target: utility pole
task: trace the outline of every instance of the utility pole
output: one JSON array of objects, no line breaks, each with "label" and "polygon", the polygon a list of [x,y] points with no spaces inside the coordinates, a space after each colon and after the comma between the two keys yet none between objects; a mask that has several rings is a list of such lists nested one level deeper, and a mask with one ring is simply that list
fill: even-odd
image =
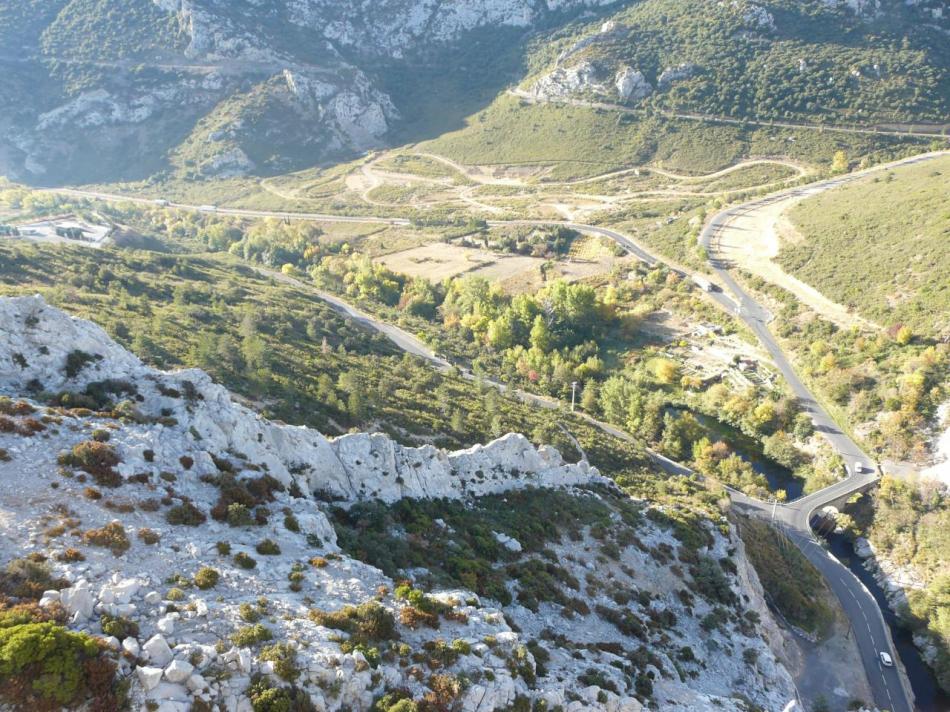
[{"label": "utility pole", "polygon": [[578,384],[578,381],[573,381],[571,385],[572,385],[571,411],[573,412],[575,410],[575,406],[576,388]]},{"label": "utility pole", "polygon": [[777,507],[777,502],[778,502],[777,498],[773,500],[773,504],[771,518],[771,522],[774,523],[775,516]]}]

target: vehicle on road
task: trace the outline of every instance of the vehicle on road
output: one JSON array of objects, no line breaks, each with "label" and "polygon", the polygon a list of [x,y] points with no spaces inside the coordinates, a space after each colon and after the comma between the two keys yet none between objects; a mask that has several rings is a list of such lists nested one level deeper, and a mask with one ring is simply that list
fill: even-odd
[{"label": "vehicle on road", "polygon": [[879,654],[879,656],[881,663],[884,667],[893,667],[893,661],[891,657],[887,652],[881,651]]},{"label": "vehicle on road", "polygon": [[208,212],[213,213],[217,211],[217,206],[208,204],[210,205],[202,205],[197,208],[201,212]]},{"label": "vehicle on road", "polygon": [[693,282],[702,289],[707,292],[712,292],[717,291],[717,286],[710,280],[703,276],[694,274],[692,277]]}]

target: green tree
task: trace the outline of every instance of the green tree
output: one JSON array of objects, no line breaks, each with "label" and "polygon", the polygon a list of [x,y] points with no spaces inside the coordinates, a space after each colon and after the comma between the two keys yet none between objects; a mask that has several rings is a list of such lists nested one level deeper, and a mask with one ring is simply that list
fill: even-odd
[{"label": "green tree", "polygon": [[530,342],[531,346],[544,353],[548,352],[551,346],[551,336],[547,325],[542,315],[538,314],[535,318],[530,333]]},{"label": "green tree", "polygon": [[593,381],[587,381],[584,385],[580,403],[581,409],[588,413],[595,413],[597,409],[598,399],[597,384]]},{"label": "green tree", "polygon": [[831,169],[832,173],[843,173],[847,171],[849,167],[848,159],[846,154],[842,149],[835,152],[832,160]]}]

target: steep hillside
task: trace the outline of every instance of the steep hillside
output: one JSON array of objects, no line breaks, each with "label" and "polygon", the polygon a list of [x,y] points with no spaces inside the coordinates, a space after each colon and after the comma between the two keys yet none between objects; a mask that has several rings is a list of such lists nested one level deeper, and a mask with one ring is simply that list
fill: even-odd
[{"label": "steep hillside", "polygon": [[737,0],[727,3],[712,3],[701,0],[646,0],[612,15],[602,26],[586,26],[576,34],[538,45],[538,54],[552,56],[556,51],[555,68],[548,67],[524,84],[531,95],[543,100],[586,96],[636,106],[746,119],[846,123],[945,121],[950,93],[947,41],[950,24],[941,3],[888,0],[872,2],[839,2],[835,0]]},{"label": "steep hillside", "polygon": [[[132,706],[163,709],[345,710],[542,709],[618,711],[781,708],[796,695],[790,677],[769,649],[781,643],[755,575],[731,526],[628,499],[587,465],[567,465],[550,447],[537,450],[518,435],[450,454],[432,447],[404,448],[383,436],[352,434],[331,441],[314,431],[270,422],[234,402],[200,370],[165,374],[148,368],[90,323],[69,318],[37,298],[0,299],[0,393],[0,459],[0,549],[3,559],[0,647],[10,662],[0,669],[0,694],[6,704],[71,708],[91,699],[99,710]],[[383,571],[367,563],[364,506],[385,519],[385,502],[393,503],[394,527],[373,532],[399,542]],[[428,572],[446,564],[461,574],[468,590],[421,590]],[[539,527],[540,510],[553,520]]]},{"label": "steep hillside", "polygon": [[789,214],[795,234],[789,234],[778,258],[784,268],[838,302],[852,307],[869,319],[887,327],[907,326],[915,333],[933,338],[950,336],[950,250],[946,249],[950,235],[950,210],[946,204],[950,188],[950,157],[919,166],[907,166],[822,194],[799,204]]},{"label": "steep hillside", "polygon": [[[0,112],[0,172],[35,183],[100,182],[170,176],[190,180],[277,173],[351,155],[383,144],[432,138],[460,127],[512,85],[536,101],[599,100],[662,112],[685,112],[761,121],[783,120],[854,124],[945,121],[948,92],[947,20],[937,2],[838,3],[830,0],[711,3],[699,1],[497,0],[457,3],[399,0],[343,6],[323,0],[221,3],[210,0],[135,0],[119,9],[104,0],[13,0],[0,10],[2,86],[9,111]],[[658,143],[640,141],[635,155],[641,160],[662,159],[687,144],[704,144],[707,124],[643,126]],[[784,136],[756,137],[747,126],[726,127],[742,153],[759,141],[755,153],[784,152]],[[594,147],[612,142],[595,115],[581,114],[574,127],[597,135]],[[864,154],[880,146],[871,136],[844,136],[851,153]],[[490,157],[493,162],[512,160],[502,143]],[[637,128],[642,117],[627,117]]]},{"label": "steep hillside", "polygon": [[[463,4],[427,3],[395,0],[342,9],[330,2],[220,3],[209,0],[135,0],[119,7],[101,0],[15,0],[0,10],[0,38],[5,39],[0,61],[14,77],[30,76],[36,79],[24,85],[11,80],[0,157],[0,172],[36,181],[51,182],[144,178],[168,168],[190,178],[279,171],[378,146],[401,114],[380,80],[380,70],[438,46],[454,43],[482,28],[513,30],[512,41],[535,25],[555,23],[603,0],[571,0],[551,2],[481,0]],[[477,81],[498,81],[497,77],[479,77]]]}]

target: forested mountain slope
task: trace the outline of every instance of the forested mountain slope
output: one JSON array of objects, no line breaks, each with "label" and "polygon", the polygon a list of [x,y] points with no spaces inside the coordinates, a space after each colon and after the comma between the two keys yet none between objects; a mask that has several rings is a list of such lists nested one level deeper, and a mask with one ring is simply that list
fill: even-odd
[{"label": "forested mountain slope", "polygon": [[[0,7],[0,104],[0,172],[35,183],[102,182],[168,175],[191,180],[286,171],[349,155],[375,146],[434,137],[457,127],[513,85],[540,99],[597,98],[630,106],[764,120],[779,119],[828,123],[943,122],[948,113],[948,20],[937,0],[912,3],[821,0],[714,3],[698,1],[647,0],[638,3],[597,0],[479,0],[465,3],[401,0],[342,6],[327,0],[259,3],[210,0],[131,0],[120,7],[103,0],[13,0]],[[667,134],[668,126],[650,127],[650,133]]]}]

